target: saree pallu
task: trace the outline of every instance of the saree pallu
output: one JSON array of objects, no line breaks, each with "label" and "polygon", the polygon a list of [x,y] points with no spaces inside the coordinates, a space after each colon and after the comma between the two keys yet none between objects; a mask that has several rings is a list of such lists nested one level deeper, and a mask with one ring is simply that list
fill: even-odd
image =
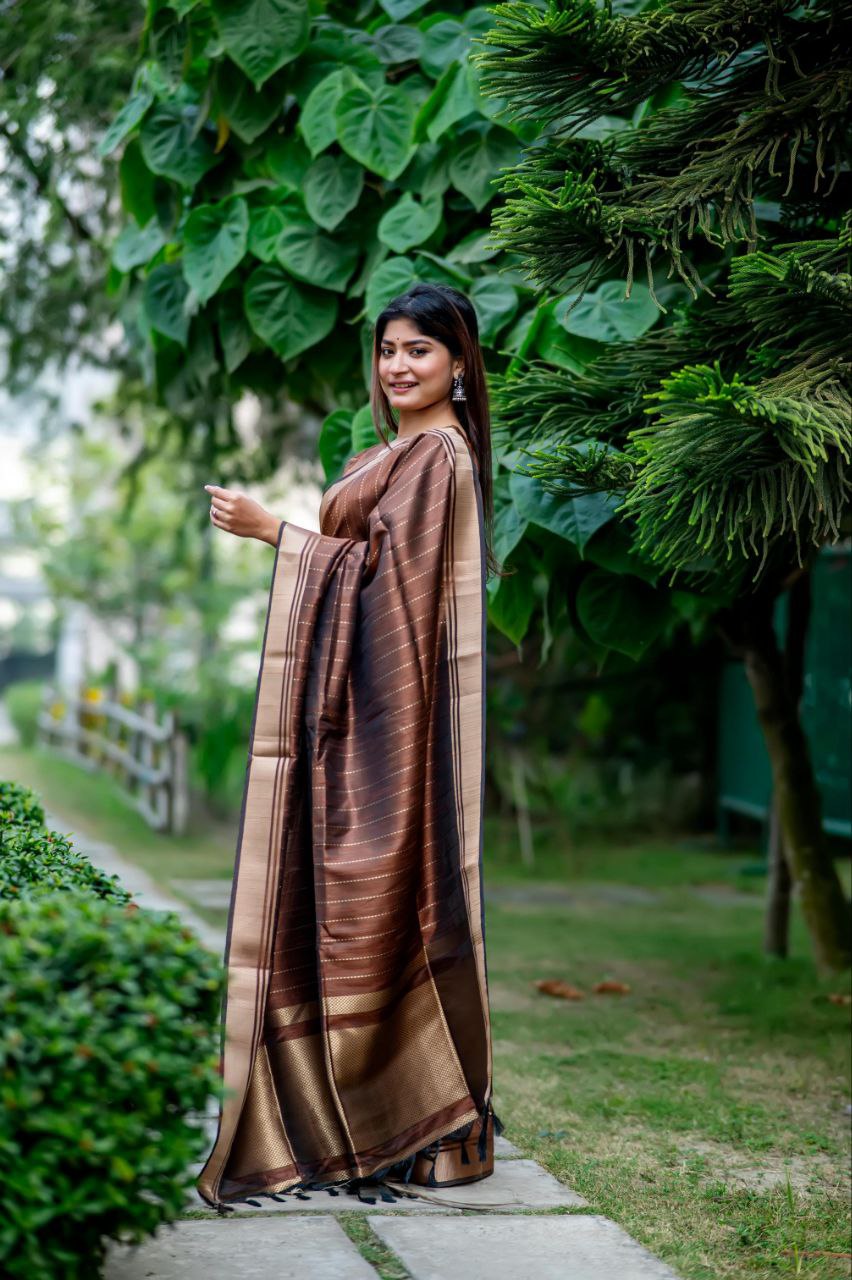
[{"label": "saree pallu", "polygon": [[197,1184],[207,1203],[357,1180],[409,1161],[464,1126],[484,1128],[491,1106],[492,1065],[481,880],[484,761],[485,551],[482,496],[473,455],[460,429],[426,429],[358,453],[322,497],[319,534],[282,521],[271,583],[240,823],[226,949],[228,975],[222,1068],[225,1091],[215,1144]]}]

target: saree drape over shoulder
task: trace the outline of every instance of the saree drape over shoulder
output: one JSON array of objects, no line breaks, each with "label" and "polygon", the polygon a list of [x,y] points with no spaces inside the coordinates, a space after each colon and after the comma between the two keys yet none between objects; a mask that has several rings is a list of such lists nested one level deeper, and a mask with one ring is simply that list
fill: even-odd
[{"label": "saree drape over shoulder", "polygon": [[357,454],[322,497],[319,534],[282,522],[272,578],[241,817],[227,943],[228,985],[222,1070],[226,1091],[215,1145],[197,1184],[209,1203],[374,1175],[489,1111],[491,1099],[491,1050],[481,881],[484,743],[485,556],[482,496],[473,456],[462,432],[448,426],[400,437]]}]

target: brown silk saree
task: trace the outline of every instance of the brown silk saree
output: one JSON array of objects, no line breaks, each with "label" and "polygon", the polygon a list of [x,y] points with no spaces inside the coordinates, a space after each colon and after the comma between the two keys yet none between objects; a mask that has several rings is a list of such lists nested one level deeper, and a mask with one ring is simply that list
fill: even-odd
[{"label": "brown silk saree", "polygon": [[319,534],[282,522],[273,570],[240,824],[227,941],[228,986],[222,1071],[226,1091],[215,1144],[197,1185],[209,1204],[405,1172],[426,1155],[460,1150],[463,1165],[482,1159],[491,1111],[491,1048],[481,883],[484,728],[485,551],[482,497],[475,463],[463,432],[450,426],[398,437],[357,454],[322,497]]}]

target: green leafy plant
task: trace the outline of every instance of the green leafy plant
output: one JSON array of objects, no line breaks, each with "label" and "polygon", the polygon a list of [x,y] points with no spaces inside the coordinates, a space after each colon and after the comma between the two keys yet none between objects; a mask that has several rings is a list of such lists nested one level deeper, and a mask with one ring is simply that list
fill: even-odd
[{"label": "green leafy plant", "polygon": [[[493,21],[488,8],[436,3],[311,6],[306,0],[270,5],[149,2],[141,58],[130,97],[100,141],[102,155],[117,155],[126,222],[113,247],[111,284],[132,348],[146,348],[157,392],[182,418],[193,413],[187,440],[205,423],[213,450],[222,457],[237,435],[223,436],[234,399],[246,388],[271,399],[281,392],[327,417],[319,450],[325,465],[376,439],[361,440],[370,326],[385,302],[416,280],[446,281],[468,291],[475,305],[489,358],[498,365],[518,347],[533,291],[519,278],[514,255],[501,253],[487,241],[488,217],[501,171],[518,160],[522,141],[537,130],[500,112],[502,103],[483,96],[469,53]],[[269,468],[277,462],[280,436],[270,441]]]},{"label": "green leafy plant", "polygon": [[3,823],[0,827],[0,899],[14,899],[63,891],[123,903],[129,902],[131,896],[121,885],[117,877],[104,873],[74,848],[67,836],[48,830],[34,822],[19,825]]},{"label": "green leafy plant", "polygon": [[27,824],[42,826],[46,818],[40,797],[28,787],[12,782],[0,780],[0,828],[12,824]]},{"label": "green leafy plant", "polygon": [[202,1155],[204,1133],[188,1114],[203,1111],[216,1085],[214,1028],[220,1000],[220,967],[176,918],[99,900],[79,892],[0,902],[0,1071],[3,1105],[0,1109],[0,1268],[5,1276],[29,1280],[90,1280],[99,1272],[107,1240],[137,1241],[180,1213],[190,1179],[188,1166]]},{"label": "green leafy plant", "polygon": [[100,1270],[108,1240],[138,1241],[180,1212],[190,1180],[189,1165],[201,1155],[205,1138],[194,1118],[220,1088],[216,1064],[222,967],[174,914],[140,910],[116,878],[99,871],[61,835],[44,829],[40,799],[27,788],[4,782],[0,786],[0,1144],[0,1271],[6,1276],[29,1280],[88,1280]]}]

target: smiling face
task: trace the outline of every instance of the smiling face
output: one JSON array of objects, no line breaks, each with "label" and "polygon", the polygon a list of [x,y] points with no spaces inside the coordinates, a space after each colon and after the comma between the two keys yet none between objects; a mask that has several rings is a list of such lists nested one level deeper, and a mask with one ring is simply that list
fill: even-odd
[{"label": "smiling face", "polygon": [[462,361],[454,359],[448,347],[436,338],[421,334],[416,325],[408,318],[397,318],[388,322],[383,333],[378,359],[378,371],[382,387],[392,407],[408,413],[436,405],[449,404],[453,376],[462,369]]}]

